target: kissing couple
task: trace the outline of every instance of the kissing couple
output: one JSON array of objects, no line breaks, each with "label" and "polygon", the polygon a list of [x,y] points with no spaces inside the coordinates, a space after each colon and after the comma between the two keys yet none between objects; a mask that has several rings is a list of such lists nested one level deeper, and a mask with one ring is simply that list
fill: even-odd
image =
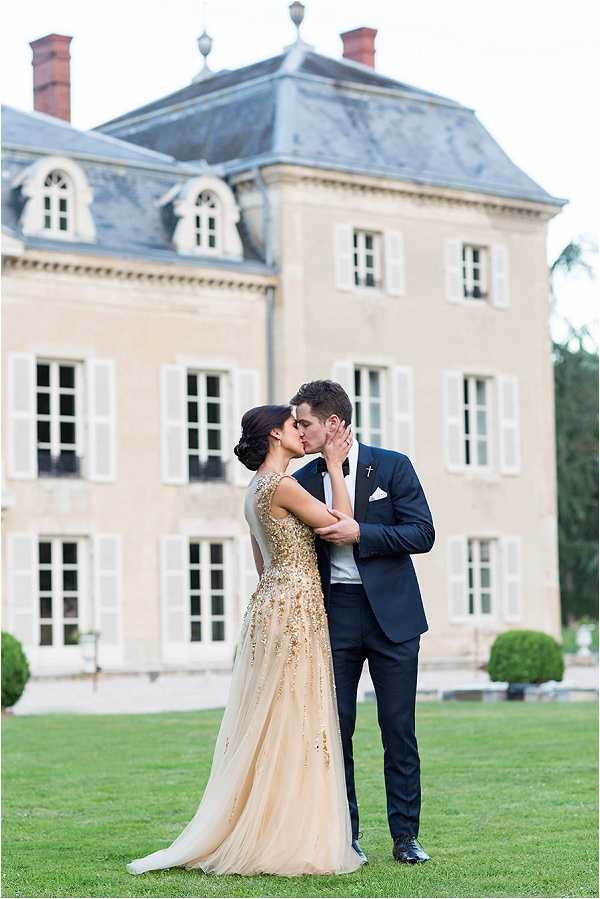
[{"label": "kissing couple", "polygon": [[[366,659],[374,686],[383,746],[388,818],[395,860],[410,864],[430,859],[417,840],[420,811],[420,763],[415,732],[415,700],[420,637],[428,628],[411,554],[429,552],[436,538],[429,506],[410,459],[401,453],[355,442],[351,433],[352,403],[341,385],[328,380],[305,383],[287,405],[261,405],[243,414],[241,437],[233,452],[255,474],[247,490],[244,509],[260,581],[246,608],[234,663],[229,697],[217,739],[209,779],[194,817],[170,846],[130,862],[126,868],[134,874],[177,866],[218,874],[273,874],[289,876],[350,873],[368,861],[359,843],[359,815],[355,787],[352,739],[355,727],[358,683]],[[290,460],[320,454],[292,476],[287,471]]]}]

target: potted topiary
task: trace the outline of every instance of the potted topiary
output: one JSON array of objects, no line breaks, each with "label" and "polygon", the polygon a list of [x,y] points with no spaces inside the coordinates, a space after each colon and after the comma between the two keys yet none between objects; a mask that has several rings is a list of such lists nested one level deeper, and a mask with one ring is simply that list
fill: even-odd
[{"label": "potted topiary", "polygon": [[549,635],[539,631],[529,630],[510,630],[498,636],[492,645],[488,667],[488,671],[491,681],[508,681],[507,700],[524,700],[526,691],[533,685],[538,685],[550,680],[561,681],[564,673],[564,663],[562,649],[559,643]]},{"label": "potted topiary", "polygon": [[1,704],[3,713],[7,713],[22,695],[30,673],[29,665],[21,644],[13,635],[3,631],[1,635],[1,663],[2,667],[1,678]]}]

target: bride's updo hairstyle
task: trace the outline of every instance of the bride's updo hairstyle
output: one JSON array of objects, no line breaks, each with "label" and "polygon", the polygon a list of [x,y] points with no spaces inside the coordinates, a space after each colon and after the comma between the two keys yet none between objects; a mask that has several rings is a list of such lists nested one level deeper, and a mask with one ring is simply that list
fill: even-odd
[{"label": "bride's updo hairstyle", "polygon": [[237,457],[248,469],[256,471],[263,462],[269,449],[269,433],[275,428],[282,428],[292,413],[290,405],[262,405],[250,409],[243,415],[241,423],[242,433],[240,440],[234,448],[234,452]]}]

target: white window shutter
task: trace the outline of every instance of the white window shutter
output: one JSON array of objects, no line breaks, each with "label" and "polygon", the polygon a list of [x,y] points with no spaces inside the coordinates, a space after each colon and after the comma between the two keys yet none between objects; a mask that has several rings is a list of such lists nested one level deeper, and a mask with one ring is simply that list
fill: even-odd
[{"label": "white window shutter", "polygon": [[506,308],[510,306],[509,270],[508,247],[504,244],[494,243],[491,248],[492,301],[494,306],[500,308]]},{"label": "white window shutter", "polygon": [[522,590],[521,583],[522,579],[521,564],[521,538],[517,536],[505,536],[501,540],[502,578],[503,612],[505,622],[518,622],[521,618],[521,594]]},{"label": "white window shutter", "polygon": [[188,539],[181,535],[163,535],[160,541],[161,597],[161,623],[163,655],[181,661],[180,651],[188,642],[189,613],[188,602]]},{"label": "white window shutter", "polygon": [[340,384],[344,389],[348,395],[352,404],[354,405],[354,364],[350,361],[339,361],[333,364],[332,373],[332,380]]},{"label": "white window shutter", "polygon": [[186,368],[180,365],[165,364],[161,366],[160,376],[161,386],[161,476],[163,483],[180,485],[188,482],[187,449]]},{"label": "white window shutter", "polygon": [[95,627],[100,633],[100,646],[116,647],[122,643],[121,623],[122,619],[122,588],[121,537],[116,534],[98,534],[93,537],[93,561],[94,607]]},{"label": "white window shutter", "polygon": [[500,471],[504,474],[518,474],[521,468],[520,455],[519,386],[517,377],[513,376],[503,375],[498,377],[498,395],[499,447]]},{"label": "white window shutter", "polygon": [[466,546],[467,540],[464,535],[449,537],[447,545],[448,551],[448,588],[449,610],[449,620],[453,622],[464,621],[468,619],[468,593],[467,570],[467,550]]},{"label": "white window shutter", "polygon": [[252,545],[250,536],[245,536],[239,540],[239,566],[240,588],[240,598],[239,609],[241,621],[249,601],[257,586],[258,578],[252,549]]},{"label": "white window shutter", "polygon": [[462,242],[454,239],[446,239],[444,245],[445,278],[446,298],[448,302],[459,303],[463,301],[464,297],[462,263]]},{"label": "white window shutter", "polygon": [[414,436],[414,405],[413,372],[411,367],[394,366],[392,370],[392,408],[394,449],[407,455],[414,462],[415,445]]},{"label": "white window shutter", "polygon": [[445,445],[446,466],[449,471],[460,471],[464,469],[464,429],[463,406],[463,373],[456,370],[445,370],[443,374],[444,439]]},{"label": "white window shutter", "polygon": [[35,479],[37,475],[36,450],[36,422],[35,403],[36,363],[34,355],[23,353],[9,353],[8,358],[8,403],[9,417],[8,440],[8,476],[15,479]]},{"label": "white window shutter", "polygon": [[392,295],[405,295],[406,289],[405,258],[404,239],[402,232],[396,231],[385,231],[384,238],[385,290]]},{"label": "white window shutter", "polygon": [[[241,421],[244,413],[260,404],[260,374],[258,370],[252,369],[236,369],[232,372],[233,390],[233,399],[232,408],[233,412],[232,431],[234,445],[238,442],[241,432]],[[245,488],[254,474],[235,457],[232,461],[234,483]]]},{"label": "white window shutter", "polygon": [[38,620],[37,537],[33,534],[14,534],[7,534],[8,619],[9,631],[26,647],[37,646]]},{"label": "white window shutter", "polygon": [[88,408],[88,476],[91,481],[114,481],[116,477],[116,439],[115,430],[116,408],[114,365],[113,360],[107,359],[89,358],[86,365]]},{"label": "white window shutter", "polygon": [[351,290],[353,283],[353,230],[351,225],[345,224],[339,224],[335,226],[335,284],[337,289],[342,290]]}]

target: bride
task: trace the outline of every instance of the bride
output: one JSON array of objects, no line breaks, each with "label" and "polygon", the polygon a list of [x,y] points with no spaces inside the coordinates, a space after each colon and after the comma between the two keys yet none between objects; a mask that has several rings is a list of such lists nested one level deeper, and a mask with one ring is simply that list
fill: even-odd
[{"label": "bride", "polygon": [[[318,570],[312,529],[335,523],[337,519],[285,472],[291,459],[304,456],[304,448],[289,406],[267,405],[248,410],[242,418],[242,436],[234,451],[242,463],[255,472],[245,498],[245,514],[251,533],[254,556],[260,579],[244,615],[232,677],[230,693],[215,747],[209,780],[195,815],[170,846],[128,863],[127,868],[133,874],[177,866],[218,874],[275,874],[288,876],[353,872],[363,863],[353,848],[327,622]],[[343,421],[323,449],[332,485],[333,507],[349,515],[353,514],[341,467],[353,440]]]}]

